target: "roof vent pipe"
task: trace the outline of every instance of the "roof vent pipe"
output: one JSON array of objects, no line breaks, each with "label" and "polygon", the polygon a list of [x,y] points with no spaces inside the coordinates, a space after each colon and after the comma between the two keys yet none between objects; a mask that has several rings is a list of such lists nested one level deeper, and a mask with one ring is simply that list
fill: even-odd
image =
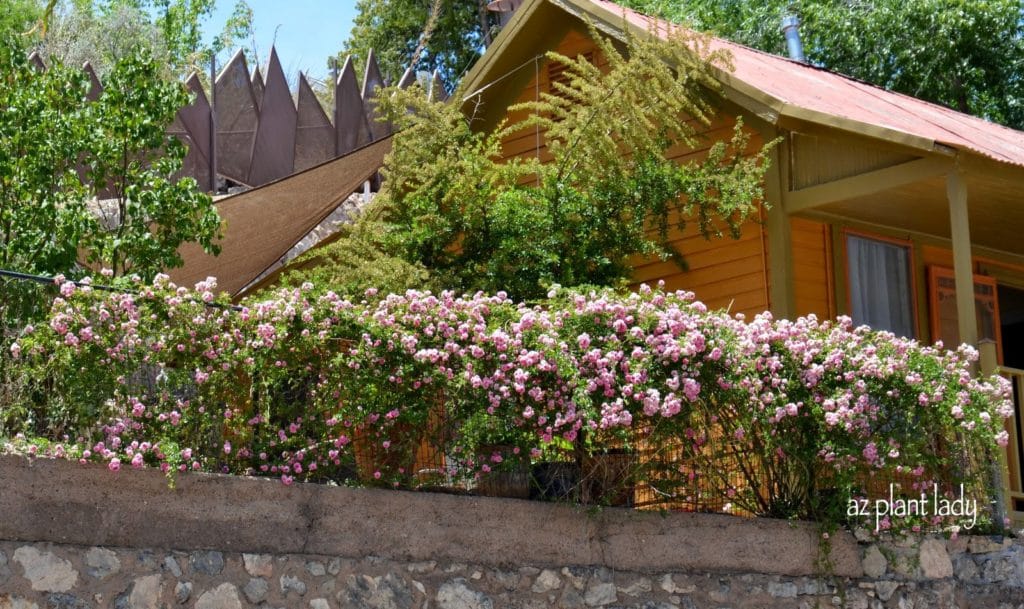
[{"label": "roof vent pipe", "polygon": [[789,56],[792,60],[803,63],[807,63],[806,57],[804,53],[799,31],[799,18],[795,15],[787,15],[782,18],[781,28],[784,34],[786,40]]}]

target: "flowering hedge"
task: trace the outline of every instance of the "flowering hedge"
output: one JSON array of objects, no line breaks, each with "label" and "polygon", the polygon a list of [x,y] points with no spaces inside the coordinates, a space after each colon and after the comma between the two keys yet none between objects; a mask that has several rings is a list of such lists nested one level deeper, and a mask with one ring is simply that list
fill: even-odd
[{"label": "flowering hedge", "polygon": [[[704,496],[758,515],[818,517],[877,479],[902,481],[911,495],[939,480],[946,484],[983,478],[970,468],[1008,439],[1002,421],[1013,413],[1008,385],[1001,378],[979,379],[970,372],[977,355],[968,346],[952,352],[851,325],[849,319],[821,323],[812,316],[788,322],[763,313],[752,320],[708,310],[689,293],[644,288],[635,293],[553,291],[542,305],[529,306],[498,295],[415,292],[353,303],[307,284],[237,308],[216,296],[212,278],[188,291],[159,276],[152,285],[135,285],[130,293],[110,293],[63,281],[46,325],[26,328],[11,349],[12,364],[28,388],[0,414],[0,435],[48,438],[51,453],[119,468],[154,466],[169,472],[196,470],[278,476],[282,481],[359,479],[369,483],[414,485],[421,481],[466,484],[502,462],[545,459],[559,452],[580,456],[613,444],[642,452],[635,474],[663,496],[677,499]],[[425,445],[444,455],[443,469],[425,477],[415,463]]]}]

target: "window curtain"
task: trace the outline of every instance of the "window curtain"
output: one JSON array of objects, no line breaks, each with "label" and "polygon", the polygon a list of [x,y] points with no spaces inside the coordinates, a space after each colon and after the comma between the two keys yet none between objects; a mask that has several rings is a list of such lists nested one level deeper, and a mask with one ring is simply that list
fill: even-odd
[{"label": "window curtain", "polygon": [[913,299],[910,264],[910,253],[908,247],[847,234],[846,244],[848,265],[848,289],[851,308],[851,317],[856,325],[866,324],[877,330],[888,330],[899,336],[915,338],[916,332],[913,315]]}]

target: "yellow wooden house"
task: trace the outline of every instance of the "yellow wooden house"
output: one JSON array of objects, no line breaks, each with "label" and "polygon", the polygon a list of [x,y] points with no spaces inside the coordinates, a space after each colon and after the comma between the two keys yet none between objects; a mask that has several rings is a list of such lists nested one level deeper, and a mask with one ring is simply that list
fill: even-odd
[{"label": "yellow wooden house", "polygon": [[[666,288],[691,290],[708,305],[750,315],[769,310],[778,317],[850,315],[854,321],[928,342],[980,345],[983,369],[1000,369],[1014,381],[1019,410],[1010,424],[1011,439],[1004,476],[1008,512],[1016,521],[1024,521],[1024,496],[1021,401],[1024,391],[1024,133],[801,63],[716,39],[712,46],[729,50],[735,69],[716,72],[725,93],[719,118],[705,133],[707,144],[730,135],[734,120],[740,115],[757,143],[782,138],[773,151],[761,217],[747,224],[738,239],[705,240],[695,233],[674,234],[674,243],[690,264],[685,272],[669,261],[637,260],[635,282],[666,281]],[[592,22],[603,34],[622,40],[626,27],[643,36],[668,26],[604,0],[525,0],[463,82],[464,103],[471,104],[481,129],[489,129],[508,116],[510,104],[534,99],[560,77],[561,65],[545,60],[547,50],[603,63],[585,23]],[[543,134],[527,133],[505,141],[505,155],[545,155]],[[686,150],[679,157],[700,154],[701,150]]]}]

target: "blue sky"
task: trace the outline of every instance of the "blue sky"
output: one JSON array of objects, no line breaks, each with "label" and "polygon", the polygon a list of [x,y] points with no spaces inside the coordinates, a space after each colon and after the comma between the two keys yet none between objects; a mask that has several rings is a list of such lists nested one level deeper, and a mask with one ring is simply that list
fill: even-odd
[{"label": "blue sky", "polygon": [[[300,71],[306,72],[316,79],[324,79],[328,72],[325,60],[340,49],[350,30],[356,13],[354,0],[247,0],[254,13],[255,42],[261,64],[266,61],[272,44],[276,44],[277,51],[286,75],[291,79]],[[236,0],[217,0],[214,12],[204,25],[204,40],[209,43],[222,29],[226,20],[232,13]],[[219,57],[222,63],[233,54],[233,50]]]}]

